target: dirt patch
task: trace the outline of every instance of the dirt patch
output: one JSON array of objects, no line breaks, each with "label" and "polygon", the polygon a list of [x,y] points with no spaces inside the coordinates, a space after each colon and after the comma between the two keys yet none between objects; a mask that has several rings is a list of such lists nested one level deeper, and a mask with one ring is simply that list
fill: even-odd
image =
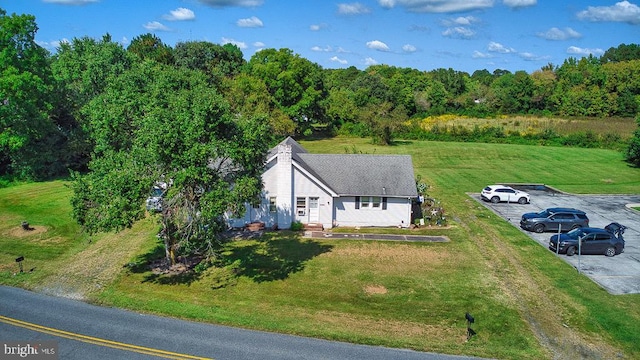
[{"label": "dirt patch", "polygon": [[153,273],[157,275],[179,275],[184,274],[191,271],[194,267],[202,261],[203,257],[191,257],[189,258],[180,258],[176,264],[171,265],[167,259],[159,259],[154,261],[150,264],[150,268]]},{"label": "dirt patch", "polygon": [[381,285],[368,285],[364,287],[364,292],[368,295],[383,295],[387,293],[388,292],[387,288]]},{"label": "dirt patch", "polygon": [[27,237],[44,233],[49,230],[44,226],[29,226],[30,230],[26,230],[21,226],[17,226],[13,228],[6,232],[6,235],[10,237],[21,238]]}]

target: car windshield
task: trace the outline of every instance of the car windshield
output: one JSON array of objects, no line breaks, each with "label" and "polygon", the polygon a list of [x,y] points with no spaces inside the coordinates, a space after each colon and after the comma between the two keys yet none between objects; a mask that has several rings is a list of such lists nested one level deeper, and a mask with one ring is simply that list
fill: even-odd
[{"label": "car windshield", "polygon": [[163,190],[159,188],[154,188],[152,192],[151,197],[161,197],[163,194]]},{"label": "car windshield", "polygon": [[546,210],[544,210],[537,214],[539,217],[543,217],[545,218],[551,215],[551,213]]},{"label": "car windshield", "polygon": [[584,236],[584,232],[579,228],[567,232],[569,233],[565,234],[572,239],[576,239],[576,240],[583,236]]}]

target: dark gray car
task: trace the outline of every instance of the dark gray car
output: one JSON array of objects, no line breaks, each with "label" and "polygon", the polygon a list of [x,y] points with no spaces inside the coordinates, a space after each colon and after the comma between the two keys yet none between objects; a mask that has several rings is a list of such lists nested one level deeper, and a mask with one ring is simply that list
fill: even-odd
[{"label": "dark gray car", "polygon": [[589,227],[589,220],[585,212],[574,208],[549,208],[538,213],[526,213],[522,215],[520,225],[523,229],[540,233],[547,231],[556,231],[560,228],[561,231],[567,231],[582,227]]},{"label": "dark gray car", "polygon": [[577,253],[584,254],[603,254],[610,257],[624,252],[624,248],[625,242],[622,235],[626,228],[618,223],[610,223],[605,229],[597,228],[577,228],[565,234],[558,234],[551,236],[549,243],[549,249],[555,252],[564,253],[571,256]]}]

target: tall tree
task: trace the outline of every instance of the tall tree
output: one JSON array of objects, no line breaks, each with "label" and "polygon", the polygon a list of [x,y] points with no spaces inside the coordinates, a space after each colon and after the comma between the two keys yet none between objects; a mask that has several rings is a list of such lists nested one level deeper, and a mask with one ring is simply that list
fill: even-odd
[{"label": "tall tree", "polygon": [[53,81],[48,59],[48,52],[37,44],[34,39],[37,29],[35,17],[28,15],[8,15],[0,8],[0,174],[11,173],[18,176],[32,178],[40,178],[52,175],[50,170],[56,162],[57,150],[55,145],[59,138],[56,128],[50,120],[52,85]]},{"label": "tall tree", "polygon": [[89,232],[120,230],[130,226],[145,215],[142,203],[155,182],[162,181],[168,186],[159,220],[162,226],[161,237],[164,241],[167,259],[174,263],[179,255],[201,254],[215,257],[221,231],[226,229],[223,217],[225,211],[239,208],[244,202],[254,198],[261,190],[261,176],[264,157],[268,148],[264,134],[271,132],[264,118],[235,118],[221,95],[210,86],[207,76],[198,70],[177,69],[153,62],[144,62],[135,66],[110,83],[103,93],[90,102],[88,109],[96,147],[87,175],[74,174],[72,203],[76,220]]},{"label": "tall tree", "polygon": [[230,44],[220,45],[204,41],[190,41],[176,44],[174,51],[175,62],[177,66],[192,69],[197,69],[202,71],[209,75],[215,82],[219,82],[221,77],[232,76],[240,72],[241,68],[245,63],[242,52],[237,46]]},{"label": "tall tree", "polygon": [[247,64],[249,74],[263,80],[268,90],[285,114],[296,122],[299,132],[304,132],[313,123],[325,121],[324,109],[322,105],[323,101],[326,97],[326,91],[324,87],[322,70],[320,66],[305,59],[294,53],[289,49],[264,49],[254,54]]},{"label": "tall tree", "polygon": [[390,102],[386,102],[376,105],[372,104],[361,110],[359,116],[361,122],[366,124],[372,129],[372,140],[374,144],[385,145],[391,145],[393,138],[393,132],[398,129],[407,118],[406,111],[401,107],[394,108]]},{"label": "tall tree", "polygon": [[136,55],[140,60],[149,59],[166,64],[173,64],[174,62],[173,49],[169,46],[164,44],[160,38],[153,34],[147,33],[134,38],[127,48],[127,51]]},{"label": "tall tree", "polygon": [[63,42],[53,58],[52,69],[56,82],[56,97],[54,103],[54,118],[58,128],[64,135],[66,139],[63,162],[66,167],[76,170],[85,170],[93,148],[93,143],[88,136],[90,129],[89,123],[86,117],[85,108],[90,101],[102,93],[109,83],[110,79],[115,78],[130,68],[135,59],[132,54],[127,52],[120,43],[114,42],[109,34],[106,34],[99,40],[88,37],[75,38],[68,42]]}]

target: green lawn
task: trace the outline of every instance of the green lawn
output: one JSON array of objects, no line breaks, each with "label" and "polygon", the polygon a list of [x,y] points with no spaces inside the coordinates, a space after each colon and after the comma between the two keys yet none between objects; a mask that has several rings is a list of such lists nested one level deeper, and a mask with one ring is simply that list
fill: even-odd
[{"label": "green lawn", "polygon": [[[304,239],[288,231],[273,232],[260,239],[229,242],[218,266],[190,276],[169,276],[151,272],[145,262],[163,254],[154,237],[155,225],[148,219],[123,234],[96,237],[90,244],[69,218],[68,190],[60,182],[24,185],[0,190],[0,229],[3,235],[0,244],[4,250],[0,258],[0,282],[7,284],[36,288],[61,282],[95,302],[201,321],[361,343],[503,359],[578,358],[640,358],[637,336],[640,330],[640,295],[612,296],[503,220],[467,196],[466,192],[479,192],[484,185],[497,182],[542,183],[573,193],[640,193],[640,169],[628,168],[617,151],[466,143],[402,142],[390,147],[374,147],[365,139],[340,138],[300,143],[311,152],[343,153],[347,152],[412,154],[416,173],[430,186],[429,194],[442,202],[450,221],[448,228],[429,230],[429,234],[447,236],[451,242],[422,244],[389,242]],[[96,276],[80,276],[86,285],[68,284],[57,266],[89,259],[107,269],[103,256],[111,256],[112,270],[92,271]],[[23,219],[39,212],[48,230],[28,243],[11,232]],[[34,258],[35,246],[52,247],[38,261],[35,272],[16,276],[14,258],[31,249]],[[470,312],[476,319],[473,329],[478,333],[467,342],[464,312]],[[65,271],[80,274],[93,270],[78,265]],[[33,192],[42,194],[39,201],[29,200]],[[99,279],[100,287],[86,286]]]}]

